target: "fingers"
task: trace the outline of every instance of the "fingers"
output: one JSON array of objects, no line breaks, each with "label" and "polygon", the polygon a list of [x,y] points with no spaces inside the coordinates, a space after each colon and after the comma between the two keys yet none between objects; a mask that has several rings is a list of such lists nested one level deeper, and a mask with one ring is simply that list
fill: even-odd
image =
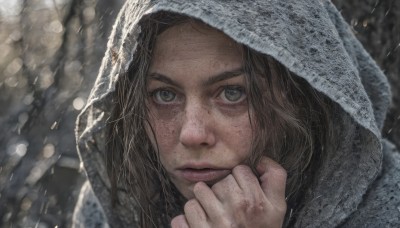
[{"label": "fingers", "polygon": [[187,222],[186,217],[184,215],[181,215],[177,216],[171,220],[171,227],[174,228],[189,228],[189,226]]},{"label": "fingers", "polygon": [[220,202],[228,202],[237,198],[240,193],[241,195],[241,190],[238,184],[232,174],[230,174],[223,179],[215,184],[211,187],[212,191],[216,196]]},{"label": "fingers", "polygon": [[270,202],[277,207],[282,206],[286,211],[285,190],[287,174],[285,169],[273,160],[266,157],[262,157],[258,166],[257,167],[257,171],[259,172],[260,176],[259,180],[261,181],[261,187],[264,193]]},{"label": "fingers", "polygon": [[202,227],[230,227],[234,226],[243,227],[280,227],[283,222],[286,210],[285,192],[286,178],[286,171],[277,163],[270,159],[263,157],[256,168],[260,175],[258,179],[249,167],[244,165],[239,165],[232,169],[232,173],[216,183],[210,188],[205,183],[200,182],[194,185],[193,192],[195,198],[190,200],[185,204],[184,209],[185,215],[175,217],[171,222],[172,228],[187,227],[193,228]]},{"label": "fingers", "polygon": [[249,200],[252,200],[252,203],[256,203],[261,201],[264,196],[263,192],[260,188],[260,182],[249,167],[244,165],[238,165],[232,170],[232,174],[238,184],[238,185],[243,192],[246,196],[249,196]]},{"label": "fingers", "polygon": [[189,227],[194,228],[199,227],[207,227],[207,216],[198,200],[196,199],[191,199],[185,204],[184,209],[186,220],[189,226]]},{"label": "fingers", "polygon": [[207,216],[212,220],[217,219],[217,216],[221,214],[222,210],[222,207],[220,202],[211,189],[203,182],[199,182],[194,186],[193,191],[195,197],[199,202],[204,210]]}]

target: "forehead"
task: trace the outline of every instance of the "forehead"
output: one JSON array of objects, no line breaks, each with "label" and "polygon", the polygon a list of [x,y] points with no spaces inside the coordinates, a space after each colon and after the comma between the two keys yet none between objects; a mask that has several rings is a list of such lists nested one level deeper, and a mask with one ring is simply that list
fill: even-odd
[{"label": "forehead", "polygon": [[165,47],[166,45],[171,47],[178,43],[175,42],[177,41],[188,43],[209,44],[215,47],[221,46],[222,47],[228,47],[237,48],[238,44],[233,40],[229,37],[220,31],[209,26],[201,22],[191,20],[171,27],[166,30],[159,35],[158,34],[156,45]]},{"label": "forehead", "polygon": [[155,44],[150,71],[154,70],[169,71],[174,70],[174,74],[181,70],[189,70],[214,71],[226,70],[228,68],[239,68],[242,64],[242,49],[240,45],[223,33],[200,22],[191,21],[170,27],[158,36]]}]

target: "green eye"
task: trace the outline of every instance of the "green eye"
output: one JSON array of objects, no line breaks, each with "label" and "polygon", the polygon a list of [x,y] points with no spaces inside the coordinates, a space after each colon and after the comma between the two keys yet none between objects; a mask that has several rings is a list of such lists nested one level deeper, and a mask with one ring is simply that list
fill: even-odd
[{"label": "green eye", "polygon": [[226,87],[223,92],[223,96],[225,97],[227,101],[232,102],[236,102],[240,100],[246,96],[244,96],[245,94],[243,88],[238,86],[233,86],[235,87]]},{"label": "green eye", "polygon": [[166,90],[159,90],[155,92],[154,97],[155,101],[158,103],[168,103],[174,101],[176,97],[176,94],[170,91]]}]

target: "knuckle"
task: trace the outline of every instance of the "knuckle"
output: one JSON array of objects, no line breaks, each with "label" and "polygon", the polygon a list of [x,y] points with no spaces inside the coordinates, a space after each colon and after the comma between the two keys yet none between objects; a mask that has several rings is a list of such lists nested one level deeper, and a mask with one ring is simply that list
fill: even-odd
[{"label": "knuckle", "polygon": [[196,211],[198,208],[199,204],[196,199],[192,199],[188,201],[187,201],[185,205],[184,206],[184,210],[185,212],[192,211]]},{"label": "knuckle", "polygon": [[266,203],[264,202],[260,202],[256,204],[251,208],[251,213],[253,214],[264,213],[266,209]]},{"label": "knuckle", "polygon": [[275,162],[271,163],[270,164],[270,168],[272,172],[278,176],[280,176],[286,179],[287,175],[287,171],[279,164]]},{"label": "knuckle", "polygon": [[250,198],[245,197],[241,197],[243,198],[238,199],[235,206],[237,212],[236,216],[244,215],[248,218],[256,218],[261,215],[264,215],[268,210],[268,203],[262,200],[260,200],[256,201]]},{"label": "knuckle", "polygon": [[267,209],[266,205],[263,203],[252,204],[247,210],[247,213],[248,217],[253,218],[257,218],[259,217],[257,216],[264,215]]},{"label": "knuckle", "polygon": [[278,165],[279,166],[274,166],[271,170],[273,173],[275,178],[278,178],[282,180],[286,180],[287,178],[287,172],[282,166]]},{"label": "knuckle", "polygon": [[235,208],[240,210],[241,211],[247,211],[251,206],[250,200],[242,194],[238,194],[238,195],[233,203]]},{"label": "knuckle", "polygon": [[280,175],[286,179],[287,177],[287,172],[284,168],[280,166],[279,170],[278,168],[277,171]]}]

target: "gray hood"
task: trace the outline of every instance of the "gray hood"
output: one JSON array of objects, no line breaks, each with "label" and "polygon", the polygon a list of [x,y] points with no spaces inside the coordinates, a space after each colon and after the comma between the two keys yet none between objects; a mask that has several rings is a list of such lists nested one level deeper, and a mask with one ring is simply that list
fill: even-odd
[{"label": "gray hood", "polygon": [[321,170],[317,175],[316,181],[306,196],[306,203],[299,213],[295,227],[333,227],[343,222],[360,204],[362,197],[381,170],[382,157],[381,130],[390,100],[389,86],[386,78],[352,33],[350,28],[330,1],[326,0],[255,0],[251,1],[231,0],[181,0],[155,1],[140,0],[127,1],[119,15],[110,38],[100,72],[86,106],[78,118],[76,132],[79,153],[92,187],[106,214],[110,224],[131,225],[138,219],[133,205],[123,205],[125,193],[119,191],[120,203],[113,210],[111,206],[110,193],[110,182],[108,178],[103,157],[105,150],[106,123],[111,113],[112,95],[119,76],[127,71],[136,49],[136,39],[141,31],[138,23],[143,16],[161,11],[169,11],[187,15],[196,18],[217,29],[222,31],[236,41],[260,52],[271,56],[284,65],[292,72],[308,81],[310,85],[331,99],[339,107],[334,115],[336,119],[335,145],[331,145],[331,153],[327,155]]}]

